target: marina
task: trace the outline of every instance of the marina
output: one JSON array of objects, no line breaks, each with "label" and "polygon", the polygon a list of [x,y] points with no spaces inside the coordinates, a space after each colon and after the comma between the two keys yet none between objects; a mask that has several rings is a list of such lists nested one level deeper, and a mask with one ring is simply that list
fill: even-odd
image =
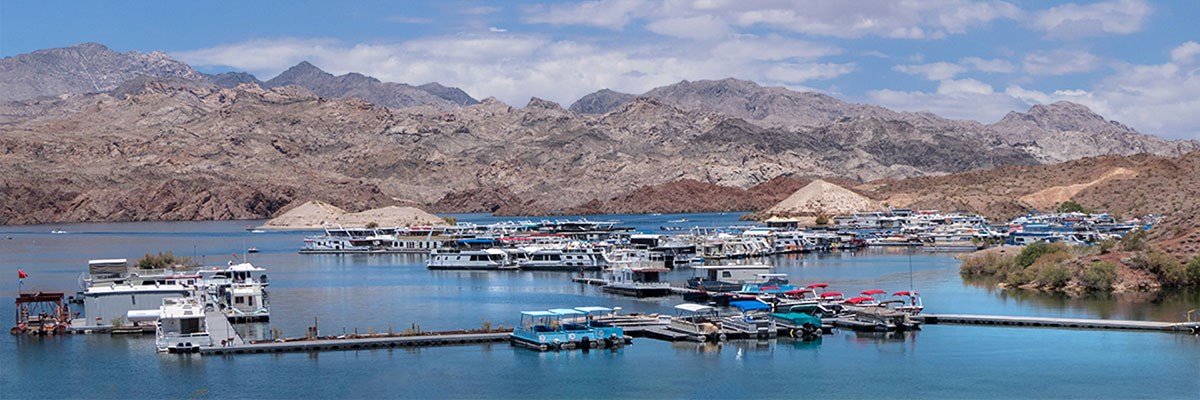
[{"label": "marina", "polygon": [[[1037,346],[1045,340],[1063,344],[1047,354],[1106,367],[1111,357],[1081,341],[1135,342],[1142,352],[1122,354],[1122,363],[1137,362],[1147,350],[1169,355],[1125,376],[1187,389],[1179,371],[1194,367],[1189,358],[1195,336],[1109,329],[1047,329],[1017,326],[999,330],[991,326],[925,322],[922,330],[889,332],[856,331],[833,318],[822,318],[823,335],[808,335],[778,318],[776,337],[766,341],[725,331],[725,340],[697,342],[684,333],[665,329],[663,315],[671,316],[673,307],[684,302],[685,282],[695,274],[689,267],[675,267],[659,277],[674,288],[671,295],[660,297],[627,296],[602,290],[607,281],[603,271],[573,272],[447,271],[427,270],[421,255],[296,255],[296,234],[258,233],[252,239],[203,233],[180,239],[140,233],[86,233],[97,228],[73,224],[64,238],[95,240],[129,237],[128,247],[67,245],[82,250],[58,272],[40,267],[35,254],[46,254],[47,237],[15,233],[14,243],[36,238],[38,245],[30,248],[8,247],[9,254],[30,254],[26,290],[33,284],[70,289],[87,260],[129,256],[165,249],[188,255],[194,242],[201,253],[219,254],[221,249],[257,246],[261,251],[246,260],[270,273],[270,320],[265,322],[237,322],[206,312],[207,330],[218,344],[191,355],[156,353],[153,334],[123,335],[96,334],[41,337],[22,335],[2,342],[9,360],[76,379],[89,379],[51,363],[70,353],[89,361],[149,366],[140,373],[180,378],[199,367],[219,382],[226,373],[264,377],[271,381],[249,392],[265,396],[335,396],[332,392],[301,393],[278,383],[289,379],[318,380],[327,367],[366,377],[386,370],[406,383],[412,395],[439,398],[469,396],[469,387],[413,391],[419,381],[435,379],[433,373],[457,365],[452,380],[488,375],[481,363],[522,366],[524,377],[502,372],[475,387],[518,389],[514,382],[532,378],[551,379],[560,367],[607,378],[581,378],[581,384],[603,387],[610,375],[643,377],[630,382],[671,381],[671,377],[750,362],[780,371],[804,358],[822,365],[806,379],[830,379],[850,373],[885,372],[891,360],[937,357],[933,350],[974,351],[982,346]],[[801,290],[817,281],[827,285],[812,289],[824,293],[909,288],[910,255],[913,283],[924,299],[925,314],[1041,315],[1047,318],[1098,319],[1087,303],[1072,301],[1072,309],[1041,297],[1013,297],[958,282],[957,262],[948,256],[883,249],[795,253],[761,260],[773,266],[769,273],[783,274]],[[483,321],[498,330],[516,326],[520,311],[593,306],[622,309],[611,321],[632,338],[632,346],[587,352],[580,349],[540,352],[510,345],[506,330],[475,336],[388,334],[389,326],[421,325],[420,333],[477,331]],[[933,377],[961,394],[982,376],[1025,362],[1021,355],[994,360],[995,368],[967,367],[952,358],[940,358],[936,367],[928,367],[917,381],[932,384]],[[1181,321],[1183,311],[1197,307],[1187,296],[1163,300],[1162,313],[1109,315],[1106,319]],[[213,384],[184,380],[177,388],[120,386],[123,393],[180,397],[205,388],[213,393],[232,393]],[[348,383],[362,388],[354,393],[367,396],[400,389],[395,384],[350,377]],[[306,339],[314,317],[321,319],[320,339]],[[870,387],[843,391],[851,396],[883,395]],[[634,395],[646,389],[617,388],[604,393]],[[720,317],[737,316],[735,308],[716,306]],[[210,256],[205,264],[226,264],[229,251],[223,256]],[[792,376],[768,371],[762,379],[775,381]],[[49,394],[79,393],[65,389],[49,389]],[[934,396],[943,389],[932,388],[921,392]],[[783,396],[783,392],[767,390],[765,396]],[[707,216],[687,215],[688,220],[701,221]],[[101,375],[114,382],[124,382],[117,376]],[[222,226],[218,224],[181,224],[185,226]],[[288,375],[269,371],[287,367]],[[738,397],[719,388],[715,393]],[[23,366],[18,374],[33,373]],[[881,373],[882,382],[894,382]],[[1099,371],[1092,379],[1105,379]]]}]

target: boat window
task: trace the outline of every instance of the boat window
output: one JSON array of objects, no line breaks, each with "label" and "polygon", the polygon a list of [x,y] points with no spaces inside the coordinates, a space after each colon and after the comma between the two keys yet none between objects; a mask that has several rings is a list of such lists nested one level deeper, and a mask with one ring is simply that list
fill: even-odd
[{"label": "boat window", "polygon": [[731,278],[732,275],[730,271],[722,271],[721,274],[722,278]]},{"label": "boat window", "polygon": [[180,334],[190,334],[195,333],[201,331],[199,318],[186,318],[180,320]]}]

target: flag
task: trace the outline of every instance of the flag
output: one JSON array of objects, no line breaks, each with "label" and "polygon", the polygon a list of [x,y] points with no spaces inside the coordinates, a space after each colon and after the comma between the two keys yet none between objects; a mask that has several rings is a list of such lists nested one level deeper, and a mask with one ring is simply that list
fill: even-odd
[{"label": "flag", "polygon": [[28,277],[28,274],[23,271],[24,270],[19,269],[18,271],[18,275],[19,279],[23,279]]}]

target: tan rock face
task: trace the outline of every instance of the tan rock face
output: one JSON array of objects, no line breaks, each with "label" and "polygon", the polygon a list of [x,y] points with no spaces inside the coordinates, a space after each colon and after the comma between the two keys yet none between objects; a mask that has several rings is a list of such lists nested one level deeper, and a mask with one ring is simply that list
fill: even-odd
[{"label": "tan rock face", "polygon": [[281,215],[266,222],[263,227],[281,229],[315,229],[339,227],[350,228],[362,228],[373,224],[379,227],[404,227],[446,225],[445,220],[414,207],[403,207],[391,206],[363,211],[355,213],[349,213],[342,209],[321,201],[309,201],[290,209]]},{"label": "tan rock face", "polygon": [[765,212],[770,215],[793,216],[840,215],[858,212],[880,211],[884,208],[877,202],[869,198],[834,184],[819,179],[798,190],[787,198],[769,209]]}]

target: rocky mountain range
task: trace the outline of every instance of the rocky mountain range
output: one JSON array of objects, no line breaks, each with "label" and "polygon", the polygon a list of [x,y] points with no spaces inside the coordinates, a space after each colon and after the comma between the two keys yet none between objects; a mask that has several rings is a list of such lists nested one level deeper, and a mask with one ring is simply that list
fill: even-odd
[{"label": "rocky mountain range", "polygon": [[[440,211],[492,211],[504,213],[705,211],[768,206],[811,178],[836,176],[848,183],[951,174],[1003,166],[1034,166],[1094,154],[1125,154],[1131,149],[1175,156],[1198,147],[1195,141],[1165,141],[1108,121],[1079,105],[1058,103],[1012,114],[992,126],[845,102],[823,94],[797,92],[734,79],[682,82],[635,96],[609,91],[596,92],[566,108],[536,97],[520,109],[491,98],[476,103],[462,91],[437,84],[417,86],[384,82],[356,73],[334,76],[304,62],[265,82],[244,73],[200,75],[182,63],[161,61],[153,65],[173,65],[175,75],[147,68],[120,82],[80,89],[74,72],[56,82],[52,73],[35,97],[0,104],[0,223],[182,219],[262,218],[275,214],[292,202],[319,199],[352,210],[396,204],[419,204]],[[10,65],[31,62],[23,55],[0,60],[5,73],[36,74]],[[60,58],[98,72],[117,64],[108,55],[103,64],[89,65],[84,57]],[[115,53],[125,58],[139,57],[139,53]]]}]

